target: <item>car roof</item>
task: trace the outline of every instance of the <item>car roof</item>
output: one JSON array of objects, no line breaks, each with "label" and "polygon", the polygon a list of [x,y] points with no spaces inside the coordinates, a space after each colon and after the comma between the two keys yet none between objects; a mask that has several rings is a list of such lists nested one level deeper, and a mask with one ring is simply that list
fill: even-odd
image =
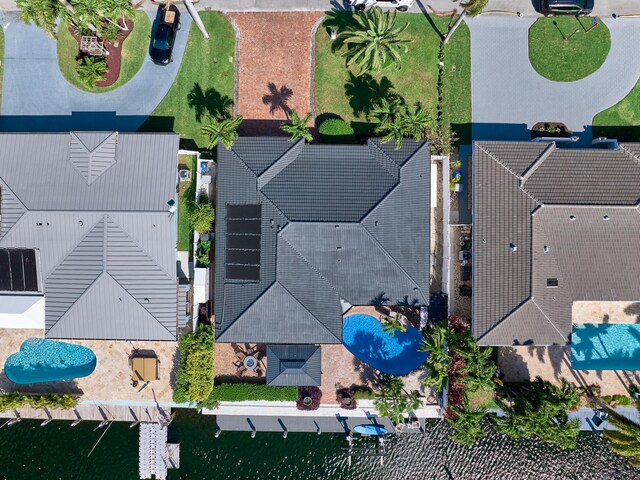
[{"label": "car roof", "polygon": [[586,6],[587,1],[585,0],[548,0],[548,2],[549,6],[553,7],[564,6],[575,6],[581,8],[585,8]]}]

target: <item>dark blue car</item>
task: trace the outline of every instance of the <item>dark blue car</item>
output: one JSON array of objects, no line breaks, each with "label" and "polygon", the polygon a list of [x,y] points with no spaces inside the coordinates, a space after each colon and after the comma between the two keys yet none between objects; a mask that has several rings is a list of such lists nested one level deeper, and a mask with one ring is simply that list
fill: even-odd
[{"label": "dark blue car", "polygon": [[154,63],[161,65],[167,65],[173,60],[172,53],[176,33],[180,28],[180,13],[175,5],[171,5],[167,7],[163,5],[159,8],[156,19],[150,47],[150,56]]},{"label": "dark blue car", "polygon": [[589,15],[593,8],[594,0],[540,0],[539,8],[539,12],[546,16],[563,15]]}]

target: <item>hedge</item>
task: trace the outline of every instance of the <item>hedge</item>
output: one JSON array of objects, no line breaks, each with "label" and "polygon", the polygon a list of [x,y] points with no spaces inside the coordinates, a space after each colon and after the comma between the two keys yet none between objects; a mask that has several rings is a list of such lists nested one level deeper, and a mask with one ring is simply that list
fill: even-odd
[{"label": "hedge", "polygon": [[357,400],[365,400],[374,399],[376,396],[375,392],[371,388],[363,386],[352,387],[353,397]]},{"label": "hedge", "polygon": [[38,409],[42,408],[65,409],[71,409],[77,405],[78,395],[66,394],[46,394],[42,395],[36,394],[28,394],[17,392],[10,392],[8,393],[0,394],[0,411],[12,410],[29,406]]},{"label": "hedge", "polygon": [[354,131],[350,124],[339,118],[330,118],[321,122],[319,126],[318,132],[323,143],[345,144],[354,143],[355,141],[355,136]]},{"label": "hedge", "polygon": [[264,384],[242,383],[223,383],[215,386],[210,399],[216,402],[225,401],[254,401],[258,400],[271,401],[296,401],[298,395],[298,391],[297,387],[286,387],[268,386]]},{"label": "hedge", "polygon": [[173,396],[174,401],[178,403],[193,402],[202,402],[207,400],[211,394],[213,388],[214,368],[214,331],[211,325],[200,325],[196,332],[187,334],[180,338],[180,359]]}]

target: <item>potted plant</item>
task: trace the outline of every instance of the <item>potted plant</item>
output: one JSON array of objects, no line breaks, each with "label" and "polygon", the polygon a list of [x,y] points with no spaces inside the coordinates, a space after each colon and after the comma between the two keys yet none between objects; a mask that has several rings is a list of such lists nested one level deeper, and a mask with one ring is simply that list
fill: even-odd
[{"label": "potted plant", "polygon": [[309,411],[318,409],[320,406],[320,402],[322,395],[321,390],[317,387],[298,387],[298,398],[296,402],[296,405],[299,410],[304,410]]}]

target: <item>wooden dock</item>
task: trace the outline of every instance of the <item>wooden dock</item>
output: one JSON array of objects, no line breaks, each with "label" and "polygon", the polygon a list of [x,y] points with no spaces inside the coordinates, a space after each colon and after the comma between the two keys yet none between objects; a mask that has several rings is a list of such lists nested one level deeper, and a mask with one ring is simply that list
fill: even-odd
[{"label": "wooden dock", "polygon": [[156,422],[170,418],[170,409],[164,409],[157,407],[150,407],[90,404],[78,404],[75,408],[67,410],[51,409],[47,408],[39,409],[28,407],[0,412],[0,418],[11,419],[27,419],[42,420],[47,423],[53,420],[63,420],[72,421],[74,426],[81,421],[96,421],[106,423],[114,421],[119,422],[130,422],[134,424],[141,422]]}]

